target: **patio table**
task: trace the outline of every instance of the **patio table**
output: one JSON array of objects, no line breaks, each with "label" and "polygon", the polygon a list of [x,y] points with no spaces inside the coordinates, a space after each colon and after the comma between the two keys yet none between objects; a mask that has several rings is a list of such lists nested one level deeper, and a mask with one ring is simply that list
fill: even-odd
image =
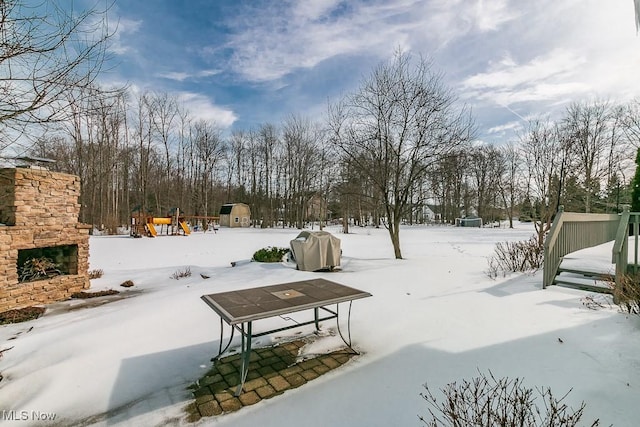
[{"label": "patio table", "polygon": [[[229,347],[233,338],[234,330],[238,330],[242,337],[240,382],[235,394],[237,396],[241,394],[248,371],[252,338],[311,324],[315,324],[316,329],[319,330],[319,322],[336,318],[339,335],[345,343],[354,353],[351,342],[350,328],[351,306],[354,300],[373,296],[369,293],[324,279],[319,278],[274,285],[204,295],[200,298],[220,316],[220,331],[219,354],[211,360],[216,361]],[[311,309],[315,312],[313,320],[297,323],[258,333],[253,333],[253,322],[259,320]],[[349,302],[347,325],[348,341],[341,333],[339,319],[339,303]],[[231,327],[231,337],[223,350],[223,320]],[[335,311],[327,307],[336,304]]]}]

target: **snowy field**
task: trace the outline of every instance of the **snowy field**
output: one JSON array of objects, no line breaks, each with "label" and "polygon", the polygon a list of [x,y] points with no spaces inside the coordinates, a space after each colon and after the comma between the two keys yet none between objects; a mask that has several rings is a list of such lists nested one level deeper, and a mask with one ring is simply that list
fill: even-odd
[{"label": "snowy field", "polygon": [[[218,349],[219,317],[199,299],[202,294],[321,277],[370,292],[374,297],[354,301],[351,324],[354,347],[363,353],[345,365],[299,388],[228,415],[204,419],[196,425],[231,426],[420,426],[418,415],[429,415],[420,394],[426,382],[435,393],[445,384],[491,371],[496,376],[523,377],[527,387],[550,386],[557,397],[573,389],[567,400],[576,409],[583,400],[587,405],[583,422],[600,417],[603,426],[637,426],[640,413],[640,318],[623,315],[614,307],[591,310],[581,303],[586,293],[557,287],[541,290],[541,272],[491,280],[486,276],[487,259],[497,241],[528,239],[534,230],[527,224],[514,229],[469,229],[435,226],[402,228],[401,237],[404,260],[395,260],[386,229],[354,228],[348,236],[330,228],[343,244],[343,271],[331,273],[302,273],[286,263],[274,264],[242,263],[232,269],[230,261],[248,260],[255,250],[267,246],[287,246],[298,230],[221,229],[216,233],[195,233],[187,237],[140,238],[96,236],[90,238],[90,269],[103,269],[104,277],[92,281],[92,290],[119,289],[123,298],[66,301],[49,306],[45,315],[36,321],[0,327],[0,351],[4,349],[0,363],[0,409],[4,425],[104,425],[157,426],[186,424],[183,409],[191,399],[186,387],[210,369],[210,359]],[[326,334],[304,351],[317,353],[341,347],[340,339]],[[260,347],[295,336],[296,329],[258,339]],[[171,274],[189,267],[192,273],[190,278],[170,279]],[[282,324],[282,318],[255,323],[258,329]],[[53,423],[34,419],[36,414],[57,416]],[[131,279],[136,285],[127,291],[118,284]],[[6,421],[8,413],[28,420]],[[335,328],[335,323],[326,322],[325,329]],[[601,256],[611,257],[604,248]]]}]

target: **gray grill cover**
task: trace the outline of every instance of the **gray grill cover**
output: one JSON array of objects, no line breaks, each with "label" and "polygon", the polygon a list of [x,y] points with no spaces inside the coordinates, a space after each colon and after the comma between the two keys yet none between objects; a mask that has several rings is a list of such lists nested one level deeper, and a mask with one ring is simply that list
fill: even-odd
[{"label": "gray grill cover", "polygon": [[299,270],[306,271],[315,271],[323,269],[330,269],[340,265],[341,250],[340,245],[340,239],[325,231],[302,231],[296,238],[290,242],[291,250],[296,261]]}]

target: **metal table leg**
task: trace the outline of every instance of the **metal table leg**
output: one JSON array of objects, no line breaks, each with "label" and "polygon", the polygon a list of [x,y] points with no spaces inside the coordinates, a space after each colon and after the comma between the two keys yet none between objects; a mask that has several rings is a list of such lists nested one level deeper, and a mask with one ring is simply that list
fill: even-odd
[{"label": "metal table leg", "polygon": [[219,351],[216,357],[211,358],[211,361],[214,362],[219,359],[222,355],[222,354],[226,352],[230,346],[234,336],[235,329],[232,325],[231,330],[231,334],[229,340],[224,349],[222,349],[223,337],[223,320],[221,316],[220,319],[220,330]]},{"label": "metal table leg", "polygon": [[343,341],[354,354],[359,355],[357,354],[361,354],[354,349],[353,350],[350,329],[351,308],[353,301],[349,301],[349,306],[347,324],[347,329],[348,341],[344,337],[340,328],[339,317],[339,304],[336,304],[336,319],[338,332],[340,336]]},{"label": "metal table leg", "polygon": [[247,322],[247,328],[245,332],[244,322],[241,327],[242,337],[242,362],[240,374],[240,382],[235,393],[236,398],[242,393],[243,386],[246,379],[249,367],[250,361],[251,348],[252,332],[252,321]]}]

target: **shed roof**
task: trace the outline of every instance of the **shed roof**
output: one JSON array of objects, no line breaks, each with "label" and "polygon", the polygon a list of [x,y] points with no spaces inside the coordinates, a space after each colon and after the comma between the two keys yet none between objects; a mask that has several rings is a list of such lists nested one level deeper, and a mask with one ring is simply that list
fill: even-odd
[{"label": "shed roof", "polygon": [[226,215],[230,214],[234,205],[232,204],[224,204],[226,205],[222,205],[220,211],[220,215]]}]

